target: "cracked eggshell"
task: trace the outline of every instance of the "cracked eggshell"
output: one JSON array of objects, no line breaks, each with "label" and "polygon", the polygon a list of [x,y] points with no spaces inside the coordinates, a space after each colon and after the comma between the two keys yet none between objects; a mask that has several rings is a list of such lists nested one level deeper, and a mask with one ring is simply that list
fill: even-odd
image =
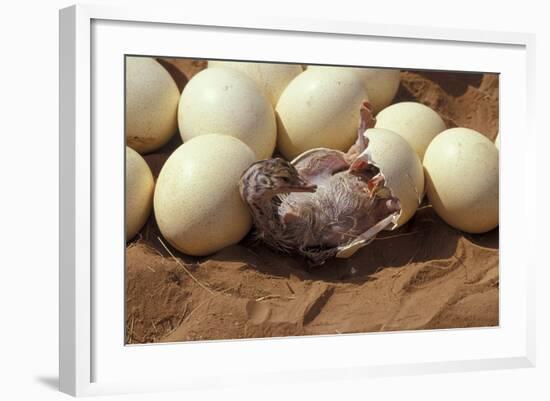
[{"label": "cracked eggshell", "polygon": [[429,107],[417,102],[400,102],[392,105],[384,109],[376,115],[376,121],[375,128],[384,128],[395,132],[402,136],[412,147],[416,152],[422,161],[425,151],[430,143],[438,134],[446,129],[446,125],[438,113],[433,110]]},{"label": "cracked eggshell", "polygon": [[147,153],[155,150],[167,143],[177,129],[177,110],[180,93],[175,82],[167,70],[154,59],[146,57],[126,57],[126,101],[125,128],[126,144],[141,154]]},{"label": "cracked eggshell", "polygon": [[226,68],[207,68],[193,77],[183,90],[179,103],[178,118],[180,133],[184,142],[198,136],[215,133],[232,136],[240,140],[246,144],[255,152],[257,159],[265,159],[270,157],[273,152],[276,141],[276,124],[273,108],[265,95],[252,79],[242,72]]},{"label": "cracked eggshell", "polygon": [[400,226],[406,223],[415,213],[422,200],[422,196],[424,192],[424,173],[422,164],[418,156],[412,148],[401,136],[394,132],[384,129],[374,128],[365,130],[365,134],[369,141],[366,151],[374,164],[378,167],[385,178],[386,185],[395,197],[399,199],[401,207],[401,211],[398,217],[397,224],[392,229]]},{"label": "cracked eggshell", "polygon": [[308,69],[333,69],[337,68],[352,71],[358,75],[362,81],[366,89],[369,101],[373,107],[375,113],[379,112],[390,104],[396,95],[400,82],[400,70],[395,69],[375,68],[347,67],[313,66],[309,66]]},{"label": "cracked eggshell", "polygon": [[208,67],[230,68],[244,73],[252,79],[262,89],[274,108],[282,92],[295,77],[303,71],[301,65],[297,64],[283,64],[263,63],[245,62],[215,61],[208,61]]},{"label": "cracked eggshell", "polygon": [[283,92],[276,106],[278,130],[277,147],[286,159],[290,160],[308,150],[316,148],[329,148],[346,152],[355,141],[360,118],[359,112],[362,102],[368,99],[366,91],[359,77],[352,72],[344,69],[308,69],[297,76],[287,87]]},{"label": "cracked eggshell", "polygon": [[254,152],[241,141],[228,135],[211,134],[196,137],[183,144],[168,158],[159,175],[154,196],[154,207],[155,215],[160,231],[169,243],[182,252],[190,255],[201,256],[210,254],[240,241],[250,229],[252,222],[247,206],[239,195],[238,182],[243,171],[257,159]]},{"label": "cracked eggshell", "polygon": [[481,233],[489,231],[498,226],[499,220],[499,151],[489,139],[475,130],[464,128],[452,128],[441,133],[434,139],[428,148],[424,160],[424,166],[426,171],[427,193],[434,209],[443,220],[457,229],[471,233]]},{"label": "cracked eggshell", "polygon": [[125,228],[127,241],[135,236],[147,220],[152,210],[154,186],[154,179],[151,170],[141,155],[127,145],[126,150],[126,180],[125,185],[126,189],[125,196]]}]

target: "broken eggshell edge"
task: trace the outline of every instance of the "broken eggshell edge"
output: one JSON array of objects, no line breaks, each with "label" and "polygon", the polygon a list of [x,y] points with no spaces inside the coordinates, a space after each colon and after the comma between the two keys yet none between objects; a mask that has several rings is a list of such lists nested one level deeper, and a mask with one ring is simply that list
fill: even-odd
[{"label": "broken eggshell edge", "polygon": [[[392,196],[399,200],[401,208],[400,212],[394,213],[387,217],[388,224],[379,227],[348,244],[341,247],[336,257],[341,258],[348,258],[361,248],[369,244],[380,231],[387,230],[391,231],[405,224],[415,213],[422,200],[424,192],[424,174],[422,165],[416,153],[409,144],[393,131],[382,129],[368,129],[364,134],[369,140],[369,144],[359,157],[378,168],[386,183],[385,187],[389,189]],[[291,164],[295,165],[304,158],[315,152],[326,149],[316,148],[307,151],[293,159]],[[414,171],[403,172],[403,169],[410,169]],[[332,150],[343,154],[340,150]]]},{"label": "broken eggshell edge", "polygon": [[397,223],[391,230],[401,226],[407,222],[415,213],[423,199],[425,190],[424,168],[420,159],[410,144],[398,134],[390,130],[378,128],[366,129],[364,134],[368,140],[368,146],[360,157],[368,153],[369,161],[379,169],[385,179],[386,186],[400,202],[401,208]]}]

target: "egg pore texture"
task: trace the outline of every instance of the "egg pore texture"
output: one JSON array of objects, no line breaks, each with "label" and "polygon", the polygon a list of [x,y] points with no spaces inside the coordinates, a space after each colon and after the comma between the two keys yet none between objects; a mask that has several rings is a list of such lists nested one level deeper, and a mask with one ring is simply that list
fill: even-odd
[{"label": "egg pore texture", "polygon": [[380,170],[385,179],[385,186],[390,189],[393,195],[399,199],[401,209],[396,228],[406,223],[415,213],[422,200],[424,189],[424,173],[421,161],[416,153],[408,143],[401,136],[394,132],[386,129],[373,128],[366,130],[365,134],[369,141],[366,152],[368,152],[373,162]]},{"label": "egg pore texture", "polygon": [[216,133],[235,137],[245,143],[255,152],[257,159],[269,158],[273,152],[276,141],[276,124],[273,108],[264,93],[252,79],[242,72],[227,68],[214,68],[205,69],[193,77],[184,88],[180,99],[178,111],[178,120],[181,137],[185,142],[197,136]]},{"label": "egg pore texture", "polygon": [[427,184],[427,193],[433,207],[440,217],[450,225],[460,230],[471,233],[481,233],[486,232],[498,226],[499,218],[499,154],[498,150],[491,141],[479,132],[465,128],[452,128],[443,132],[436,137],[427,149],[424,161]]},{"label": "egg pore texture", "polygon": [[126,87],[125,112],[125,128],[126,144],[141,154],[151,152],[165,145],[175,132],[177,127],[177,110],[180,93],[175,82],[165,68],[153,58],[145,57],[126,57],[125,83]]},{"label": "egg pore texture", "polygon": [[400,102],[392,105],[384,109],[376,115],[376,122],[375,127],[387,129],[395,132],[404,138],[416,152],[422,161],[426,149],[432,140],[441,132],[446,129],[446,125],[438,113],[433,110],[429,107],[417,102]]},{"label": "egg pore texture", "polygon": [[318,148],[327,148],[346,151],[356,140],[360,117],[359,113],[362,102],[368,99],[367,93],[359,77],[351,71],[340,69],[308,69],[296,77],[287,87],[282,94],[276,108],[278,129],[277,148],[289,161],[307,150]]},{"label": "egg pore texture", "polygon": [[396,94],[400,83],[400,70],[395,69],[375,68],[349,67],[315,66],[309,66],[308,69],[343,69],[351,71],[355,73],[359,76],[365,87],[370,102],[375,113],[390,105]]},{"label": "egg pore texture", "polygon": [[160,231],[170,244],[185,254],[200,256],[211,254],[227,246],[237,243],[244,237],[251,227],[251,216],[239,193],[238,182],[243,171],[257,159],[254,152],[240,140],[227,135],[212,134],[198,136],[181,145],[168,159],[159,174],[154,196],[154,207],[155,215]]},{"label": "egg pore texture", "polygon": [[228,68],[243,72],[253,80],[268,98],[274,109],[281,94],[288,84],[299,74],[303,71],[301,65],[295,64],[243,62],[223,61],[214,61],[212,60],[208,62],[208,67]]},{"label": "egg pore texture", "polygon": [[125,222],[126,240],[129,240],[135,236],[147,220],[151,212],[153,202],[154,180],[151,170],[141,155],[127,145],[126,150],[126,160],[125,185],[126,189],[125,198]]}]

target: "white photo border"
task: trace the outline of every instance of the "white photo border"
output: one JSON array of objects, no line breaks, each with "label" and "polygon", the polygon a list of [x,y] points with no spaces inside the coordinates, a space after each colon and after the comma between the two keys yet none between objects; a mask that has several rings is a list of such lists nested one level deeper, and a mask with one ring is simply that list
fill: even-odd
[{"label": "white photo border", "polygon": [[[536,260],[523,261],[526,255],[536,255],[525,231],[535,233],[536,210],[527,206],[526,191],[517,191],[517,185],[534,188],[534,177],[524,172],[535,166],[536,143],[532,126],[534,107],[534,35],[369,24],[365,22],[346,22],[261,18],[246,20],[214,20],[208,15],[186,15],[180,11],[151,8],[114,8],[106,6],[73,6],[60,12],[60,360],[60,389],[73,395],[82,395],[220,387],[250,382],[267,383],[348,378],[535,366],[534,309],[534,275]],[[501,72],[501,178],[501,231],[500,328],[488,328],[230,341],[216,341],[127,347],[123,339],[123,248],[123,156],[124,152],[123,119],[123,54],[277,61],[494,72]],[[350,53],[349,44],[377,54],[367,58],[363,52]],[[174,46],[174,42],[185,36],[193,45]],[[297,52],[292,43],[307,46],[308,51]],[[260,39],[270,54],[253,45]],[[315,51],[320,42],[331,52]],[[522,143],[513,132],[525,132]],[[442,60],[423,56],[436,52]],[[383,353],[390,344],[395,354]],[[296,358],[288,368],[288,354]],[[224,46],[214,45],[222,35]],[[528,230],[512,230],[525,225],[528,221]],[[239,360],[242,366],[223,362]],[[459,53],[468,57],[458,61]]]}]

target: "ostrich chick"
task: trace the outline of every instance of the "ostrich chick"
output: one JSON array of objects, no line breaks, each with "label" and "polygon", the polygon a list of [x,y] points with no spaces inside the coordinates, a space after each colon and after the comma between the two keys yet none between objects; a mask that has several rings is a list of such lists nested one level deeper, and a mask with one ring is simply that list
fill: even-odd
[{"label": "ostrich chick", "polygon": [[239,185],[241,196],[250,209],[256,230],[256,236],[273,249],[287,253],[298,253],[308,258],[312,265],[321,265],[329,258],[336,256],[347,257],[361,247],[373,240],[377,233],[391,226],[400,210],[399,202],[384,185],[384,178],[377,167],[370,160],[366,149],[369,144],[363,132],[374,125],[371,105],[366,101],[361,108],[361,118],[357,141],[347,153],[329,149],[316,149],[306,152],[290,163],[280,158],[259,161],[253,164],[243,173]]}]

